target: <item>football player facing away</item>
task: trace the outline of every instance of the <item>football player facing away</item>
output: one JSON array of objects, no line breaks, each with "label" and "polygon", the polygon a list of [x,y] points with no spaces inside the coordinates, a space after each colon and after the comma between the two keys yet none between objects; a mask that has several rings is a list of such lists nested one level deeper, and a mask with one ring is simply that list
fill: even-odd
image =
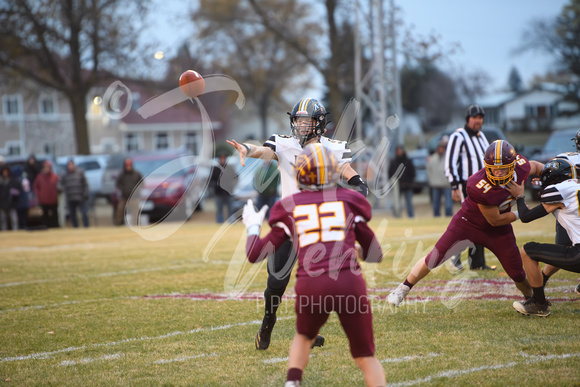
[{"label": "football player facing away", "polygon": [[[352,186],[366,196],[368,192],[368,188],[361,178],[350,165],[351,157],[351,152],[346,142],[333,140],[323,136],[326,130],[327,121],[327,113],[323,105],[315,99],[307,98],[296,103],[290,115],[290,122],[292,135],[272,135],[263,146],[257,146],[245,143],[239,143],[234,140],[226,141],[236,148],[239,153],[242,166],[245,166],[245,157],[268,159],[277,161],[281,179],[282,199],[299,191],[293,167],[296,159],[306,145],[314,143],[321,143],[332,153],[337,160],[341,176]],[[267,269],[268,273],[267,286],[264,293],[265,307],[265,312],[262,324],[256,336],[255,343],[256,349],[264,350],[269,347],[272,330],[276,321],[276,312],[280,304],[296,260],[296,254],[293,249],[291,241],[287,240],[275,252],[268,262]],[[324,338],[319,335],[313,346],[323,346]]]},{"label": "football player facing away", "polygon": [[427,256],[417,262],[404,282],[387,297],[388,302],[396,306],[400,304],[413,286],[446,260],[465,248],[466,243],[481,245],[487,248],[496,255],[505,271],[527,300],[533,293],[524,270],[511,223],[518,219],[518,212],[511,212],[511,206],[516,202],[505,187],[510,181],[525,182],[530,174],[540,176],[543,165],[536,161],[529,161],[524,157],[517,154],[512,146],[507,141],[496,140],[486,149],[484,157],[484,167],[468,179],[467,184],[468,195],[459,211],[455,214],[444,233]]},{"label": "football player facing away", "polygon": [[[570,140],[574,142],[577,152],[566,152],[558,154],[555,158],[562,158],[566,159],[575,165],[577,177],[580,177],[580,128],[573,139]],[[572,246],[572,242],[565,229],[556,220],[556,232],[555,243],[559,245]],[[546,264],[542,270],[543,284],[544,287],[551,276],[561,269],[550,264]],[[580,284],[575,287],[575,293],[580,294]]]},{"label": "football player facing away", "polygon": [[555,158],[545,164],[540,177],[542,188],[540,195],[541,204],[532,209],[528,208],[525,202],[523,185],[511,184],[507,188],[516,199],[521,221],[526,223],[542,217],[552,212],[571,240],[572,245],[568,246],[557,244],[530,242],[525,244],[521,249],[521,253],[523,264],[533,290],[533,296],[524,302],[514,302],[513,307],[519,312],[525,315],[535,315],[545,317],[550,316],[550,305],[545,297],[543,280],[539,262],[543,262],[557,268],[580,273],[580,215],[579,211],[580,193],[580,184],[575,166],[569,160],[561,158]]},{"label": "football player facing away", "polygon": [[351,354],[358,367],[363,371],[366,384],[370,386],[382,386],[386,384],[383,368],[375,355],[371,306],[367,294],[365,281],[358,263],[355,241],[360,244],[359,256],[370,262],[381,262],[382,250],[373,232],[367,224],[371,217],[371,207],[363,195],[350,189],[336,187],[339,176],[338,162],[332,152],[320,143],[308,144],[296,159],[295,174],[300,191],[277,202],[271,210],[269,221],[271,230],[264,238],[260,238],[260,228],[267,208],[263,207],[259,212],[255,211],[250,199],[244,209],[242,218],[248,233],[246,252],[250,263],[258,262],[266,257],[270,250],[280,248],[287,240],[291,240],[298,255],[298,265],[296,284],[296,333],[290,349],[286,386],[300,385],[303,371],[307,365],[312,344],[332,311],[336,312],[349,341]]}]

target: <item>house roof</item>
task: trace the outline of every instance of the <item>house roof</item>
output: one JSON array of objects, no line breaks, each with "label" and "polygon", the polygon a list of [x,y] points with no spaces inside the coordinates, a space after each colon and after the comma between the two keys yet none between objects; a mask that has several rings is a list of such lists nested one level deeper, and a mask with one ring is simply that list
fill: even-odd
[{"label": "house roof", "polygon": [[504,92],[500,93],[489,94],[485,96],[478,99],[477,103],[485,108],[492,108],[499,107],[512,100],[516,98],[521,93],[513,92]]}]

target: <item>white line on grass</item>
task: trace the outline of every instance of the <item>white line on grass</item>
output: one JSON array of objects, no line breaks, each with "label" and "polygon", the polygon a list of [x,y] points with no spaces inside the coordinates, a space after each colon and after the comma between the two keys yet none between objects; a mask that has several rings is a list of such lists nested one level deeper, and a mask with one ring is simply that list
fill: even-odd
[{"label": "white line on grass", "polygon": [[396,363],[418,359],[431,358],[439,356],[441,354],[435,353],[430,353],[426,355],[419,355],[405,356],[397,358],[389,358],[382,360],[381,359],[381,363]]},{"label": "white line on grass", "polygon": [[[252,320],[254,321],[231,324],[220,326],[204,328],[200,328],[188,331],[177,331],[158,336],[150,337],[145,336],[143,337],[130,338],[114,342],[102,343],[97,343],[89,345],[85,345],[78,347],[70,347],[54,351],[37,353],[26,355],[0,358],[0,363],[7,362],[35,359],[46,359],[57,354],[76,351],[90,348],[107,347],[132,342],[164,339],[170,337],[198,333],[220,330],[249,325],[257,325],[263,322],[260,320]],[[289,319],[293,317],[282,317],[277,320],[278,321]]]},{"label": "white line on grass", "polygon": [[104,355],[99,358],[84,358],[78,361],[67,360],[60,363],[59,366],[71,366],[79,364],[86,364],[101,360],[105,360],[118,359],[125,355],[121,353],[117,353],[117,354],[108,355]]},{"label": "white line on grass", "polygon": [[154,364],[165,364],[175,362],[181,362],[198,358],[205,357],[213,357],[218,355],[216,353],[212,353],[210,354],[202,354],[191,356],[184,356],[171,359],[162,359],[155,361],[154,360]]},{"label": "white line on grass", "polygon": [[110,277],[132,274],[136,274],[144,272],[149,272],[169,270],[180,269],[193,266],[198,266],[198,264],[186,264],[184,265],[173,265],[162,267],[158,267],[137,269],[115,272],[103,273],[91,275],[75,275],[74,277],[43,279],[16,282],[0,284],[0,288],[43,283],[54,282],[62,282],[72,280],[95,278]]},{"label": "white line on grass", "polygon": [[[409,386],[431,382],[435,379],[444,378],[453,378],[472,373],[489,370],[494,370],[513,367],[522,364],[521,362],[507,362],[509,363],[488,366],[484,366],[461,370],[450,370],[442,372],[422,378],[410,381],[388,384],[389,387]],[[521,352],[520,355],[529,360],[525,360],[524,364],[557,359],[566,359],[574,357],[579,357],[580,353],[572,353],[557,355],[532,355]]]}]

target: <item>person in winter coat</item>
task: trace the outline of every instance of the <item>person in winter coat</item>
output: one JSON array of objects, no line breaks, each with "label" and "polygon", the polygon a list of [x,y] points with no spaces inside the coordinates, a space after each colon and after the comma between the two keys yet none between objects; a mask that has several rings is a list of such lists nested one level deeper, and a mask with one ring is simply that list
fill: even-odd
[{"label": "person in winter coat", "polygon": [[18,216],[16,210],[21,191],[20,181],[12,175],[9,167],[5,166],[0,169],[0,227],[2,231],[7,230],[7,221],[9,217],[12,230],[18,230]]},{"label": "person in winter coat", "polygon": [[33,185],[34,192],[43,211],[43,223],[46,227],[51,228],[59,227],[58,208],[59,176],[53,171],[52,164],[50,161],[44,161],[42,172],[38,174]]},{"label": "person in winter coat", "polygon": [[[140,172],[134,169],[132,159],[128,158],[124,162],[124,168],[117,178],[116,183],[116,187],[120,194],[119,203],[117,207],[115,222],[118,226],[124,224],[125,208],[128,204],[129,206],[130,221],[132,225],[136,225],[137,223],[139,207],[139,200],[129,200],[133,191],[139,184],[143,177]],[[139,193],[135,192],[136,198],[139,198]]]},{"label": "person in winter coat", "polygon": [[89,195],[89,187],[84,172],[76,166],[73,160],[69,160],[67,164],[66,171],[62,178],[62,187],[66,197],[66,201],[72,226],[77,229],[79,226],[77,215],[77,210],[80,210],[82,218],[83,225],[85,228],[89,227],[88,208],[87,202]]},{"label": "person in winter coat", "polygon": [[414,218],[414,211],[412,202],[413,192],[413,187],[415,179],[416,171],[411,159],[408,158],[403,146],[396,146],[396,156],[391,162],[389,168],[389,176],[392,177],[399,173],[401,174],[398,181],[401,194],[405,197],[407,212],[409,218]]}]

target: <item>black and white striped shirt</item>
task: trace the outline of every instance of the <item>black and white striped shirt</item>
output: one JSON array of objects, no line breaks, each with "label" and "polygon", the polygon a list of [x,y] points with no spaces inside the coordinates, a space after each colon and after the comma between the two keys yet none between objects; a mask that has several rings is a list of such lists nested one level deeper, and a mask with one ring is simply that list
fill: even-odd
[{"label": "black and white striped shirt", "polygon": [[484,133],[480,131],[476,132],[465,128],[459,128],[450,135],[446,150],[445,161],[445,173],[452,187],[454,187],[461,183],[465,183],[469,177],[484,167],[483,158],[489,143]]}]

